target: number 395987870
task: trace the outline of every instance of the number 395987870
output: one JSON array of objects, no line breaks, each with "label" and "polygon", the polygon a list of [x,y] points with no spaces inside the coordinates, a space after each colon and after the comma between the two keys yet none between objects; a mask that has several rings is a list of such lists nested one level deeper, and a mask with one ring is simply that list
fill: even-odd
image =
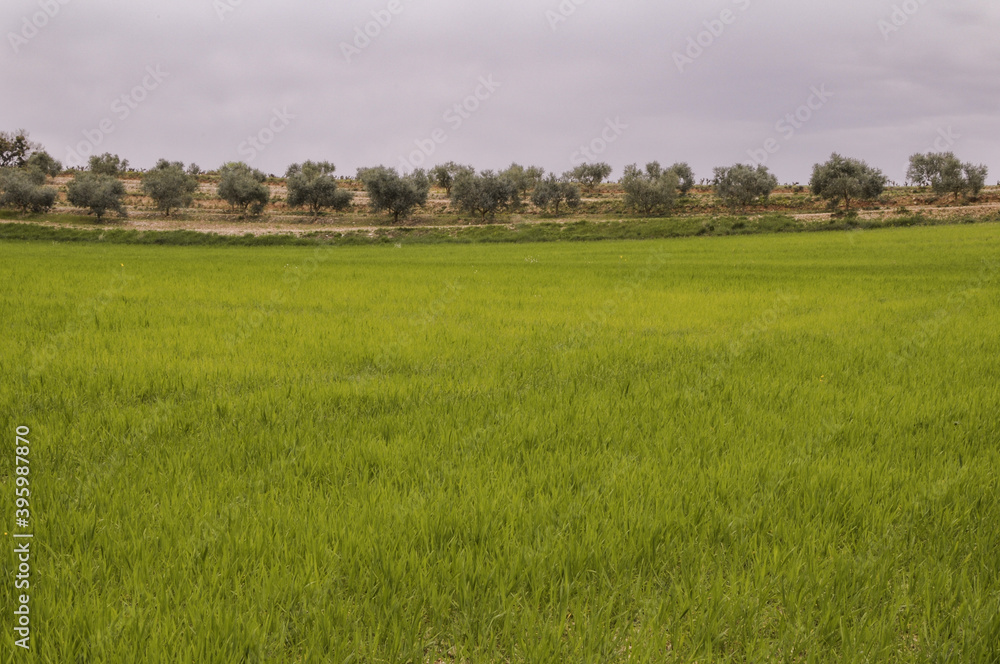
[{"label": "number 395987870", "polygon": [[16,507],[15,516],[18,526],[25,527],[30,516],[30,483],[29,479],[30,471],[29,459],[30,451],[30,442],[27,437],[31,433],[27,426],[19,426],[16,430],[16,444],[15,448],[16,460],[15,470],[16,476]]}]

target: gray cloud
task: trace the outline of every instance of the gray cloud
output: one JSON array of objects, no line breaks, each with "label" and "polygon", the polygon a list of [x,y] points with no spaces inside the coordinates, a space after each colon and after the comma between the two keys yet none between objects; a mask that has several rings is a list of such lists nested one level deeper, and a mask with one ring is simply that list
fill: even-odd
[{"label": "gray cloud", "polygon": [[[779,147],[766,161],[782,181],[807,181],[812,165],[835,151],[865,159],[900,181],[908,154],[930,149],[942,131],[955,138],[950,148],[965,160],[987,163],[1000,179],[1000,132],[996,131],[1000,91],[1000,8],[987,2],[927,0],[795,4],[789,0],[716,0],[706,3],[556,0],[465,3],[454,0],[377,0],[347,3],[204,0],[154,1],[8,0],[0,10],[4,41],[0,46],[0,128],[26,128],[59,159],[101,138],[94,150],[116,152],[145,167],[163,156],[211,167],[241,158],[268,172],[281,173],[289,163],[311,158],[333,160],[342,174],[361,166],[421,161],[428,165],[451,159],[496,169],[516,160],[563,172],[586,147],[616,167],[650,160],[691,162],[699,177],[710,177],[712,167],[748,160],[767,145]],[[488,96],[455,110],[477,92],[482,76],[500,83]],[[46,7],[51,15],[28,39],[23,31]],[[606,141],[608,121],[628,127]],[[147,67],[167,74],[152,87]],[[833,94],[821,104],[815,103],[813,88]]]}]

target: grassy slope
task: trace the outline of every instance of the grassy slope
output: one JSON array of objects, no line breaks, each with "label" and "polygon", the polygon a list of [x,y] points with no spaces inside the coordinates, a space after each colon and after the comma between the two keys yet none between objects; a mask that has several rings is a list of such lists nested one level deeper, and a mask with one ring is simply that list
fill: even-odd
[{"label": "grassy slope", "polygon": [[299,234],[285,232],[235,235],[191,230],[141,230],[111,227],[74,227],[42,225],[26,221],[0,223],[0,240],[26,240],[107,244],[243,246],[286,246],[412,244],[535,243],[540,242],[676,238],[854,230],[939,225],[994,223],[1000,221],[1000,214],[930,216],[909,213],[878,219],[836,218],[820,222],[799,220],[783,214],[771,214],[755,217],[715,217],[627,218],[619,220],[585,219],[572,222],[539,222],[481,225],[452,228],[425,226],[384,227],[371,230],[320,230]]},{"label": "grassy slope", "polygon": [[[37,661],[320,661],[433,661],[449,652],[472,661],[627,661],[782,661],[995,661],[1000,655],[998,453],[997,225],[830,234],[607,243],[448,247],[193,248],[2,243],[3,412],[33,430],[38,589],[35,621],[43,640]],[[1,470],[0,510],[11,513],[10,465]],[[12,605],[11,584],[2,584],[2,605]]]}]

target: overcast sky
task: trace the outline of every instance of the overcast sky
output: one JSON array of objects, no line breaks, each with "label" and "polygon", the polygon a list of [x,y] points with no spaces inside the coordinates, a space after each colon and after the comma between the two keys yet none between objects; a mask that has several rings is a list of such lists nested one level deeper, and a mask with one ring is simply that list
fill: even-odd
[{"label": "overcast sky", "polygon": [[0,130],[24,128],[64,164],[90,152],[115,152],[144,168],[163,157],[212,168],[239,159],[270,173],[283,174],[288,164],[309,159],[334,161],[340,174],[353,174],[359,166],[428,166],[452,160],[481,168],[502,168],[515,161],[561,173],[588,159],[614,165],[616,180],[627,163],[688,161],[699,179],[711,177],[712,167],[764,160],[782,182],[807,182],[813,165],[835,151],[867,161],[901,183],[909,154],[944,149],[991,168],[990,183],[1000,178],[1000,4],[994,0],[842,0],[835,2],[776,0],[712,0],[707,2],[578,0],[368,0],[349,2],[314,0],[3,0],[0,10]]}]

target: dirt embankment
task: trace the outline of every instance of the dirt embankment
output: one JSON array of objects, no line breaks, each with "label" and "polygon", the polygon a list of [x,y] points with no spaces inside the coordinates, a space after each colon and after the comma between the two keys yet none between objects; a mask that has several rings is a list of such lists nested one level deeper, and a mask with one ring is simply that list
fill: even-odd
[{"label": "dirt embankment", "polygon": [[[217,183],[205,177],[201,180],[192,206],[164,216],[142,192],[141,180],[134,177],[123,179],[128,195],[125,202],[129,212],[128,219],[108,218],[113,227],[145,231],[183,230],[231,235],[252,235],[362,232],[369,233],[392,226],[391,218],[367,212],[369,198],[357,182],[346,180],[340,185],[354,193],[353,210],[345,213],[328,213],[315,217],[304,211],[287,207],[287,189],[283,181],[269,181],[271,200],[265,215],[244,220],[216,195]],[[890,189],[880,202],[859,205],[857,215],[864,219],[882,219],[908,213],[916,213],[935,218],[959,215],[990,217],[1000,211],[1000,190],[1000,186],[986,188],[978,200],[971,203],[949,198],[937,199],[928,193],[908,188]],[[519,213],[503,215],[499,220],[505,224],[546,223],[569,223],[579,221],[614,221],[622,217],[624,193],[618,185],[608,184],[596,191],[584,193],[580,210],[557,217],[541,215],[529,204]],[[782,187],[775,191],[766,207],[748,210],[749,214],[786,214],[799,221],[820,223],[830,220],[832,215],[825,202],[798,188]],[[409,227],[455,229],[480,223],[480,219],[452,211],[445,190],[434,188],[427,204],[404,224]],[[710,187],[697,187],[690,196],[682,198],[673,216],[729,215],[729,210],[719,205]],[[75,227],[97,225],[81,219],[59,219],[60,215],[85,215],[85,211],[70,206],[66,200],[66,188],[72,177],[59,175],[54,181],[60,195],[52,218],[34,220],[41,225]]]}]

